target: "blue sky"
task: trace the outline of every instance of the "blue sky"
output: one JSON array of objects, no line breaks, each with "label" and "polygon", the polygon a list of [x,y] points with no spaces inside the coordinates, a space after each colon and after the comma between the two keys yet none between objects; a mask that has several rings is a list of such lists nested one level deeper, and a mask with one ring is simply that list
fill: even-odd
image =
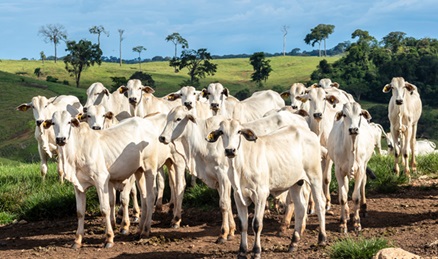
[{"label": "blue sky", "polygon": [[[288,26],[288,33],[286,37],[286,52],[296,48],[308,51],[315,49],[305,44],[303,40],[310,30],[319,24],[331,24],[335,26],[334,32],[328,39],[326,48],[332,48],[340,42],[351,40],[351,34],[357,29],[366,30],[379,41],[390,32],[397,31],[405,32],[407,36],[418,38],[438,38],[438,0],[324,0],[320,1],[296,0],[234,0],[209,1],[205,0],[158,0],[153,1],[145,0],[4,0],[0,1],[0,24],[2,39],[0,43],[0,59],[39,58],[42,50],[47,56],[54,55],[53,44],[45,42],[38,32],[41,27],[50,24],[62,24],[68,33],[68,39],[77,41],[84,39],[97,43],[97,36],[88,32],[90,27],[101,24],[110,33],[109,37],[101,35],[101,47],[105,56],[119,56],[119,28],[124,30],[122,45],[122,58],[127,59],[138,58],[138,53],[131,51],[134,46],[144,46],[147,50],[141,53],[141,58],[151,58],[155,56],[174,56],[174,44],[164,41],[167,35],[177,32],[187,40],[191,49],[206,48],[212,55],[239,54],[250,54],[261,51],[272,53],[283,51],[283,39],[282,26]],[[58,56],[65,55],[65,44],[58,44]]]}]

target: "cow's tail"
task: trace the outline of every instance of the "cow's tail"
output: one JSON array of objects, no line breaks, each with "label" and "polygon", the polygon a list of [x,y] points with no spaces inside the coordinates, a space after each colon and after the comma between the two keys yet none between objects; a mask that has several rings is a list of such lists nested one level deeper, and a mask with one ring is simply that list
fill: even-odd
[{"label": "cow's tail", "polygon": [[367,166],[366,169],[366,175],[372,180],[376,179],[377,177],[371,169]]}]

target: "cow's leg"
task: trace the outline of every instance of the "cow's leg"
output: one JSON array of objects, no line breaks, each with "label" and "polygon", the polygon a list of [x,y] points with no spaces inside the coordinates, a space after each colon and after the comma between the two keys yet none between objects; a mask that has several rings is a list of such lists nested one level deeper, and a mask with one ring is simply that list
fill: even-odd
[{"label": "cow's leg", "polygon": [[77,249],[81,247],[84,234],[84,222],[86,206],[86,194],[87,193],[79,191],[75,186],[76,209],[78,224],[74,243],[72,246],[73,249]]},{"label": "cow's leg", "polygon": [[112,183],[110,182],[108,183],[109,187],[109,193],[108,191],[109,196],[110,214],[110,221],[113,228],[117,227],[116,226],[116,222],[115,207],[115,193],[116,191]]},{"label": "cow's leg", "polygon": [[[114,243],[114,234],[113,229],[111,223],[110,215],[111,211],[110,207],[109,194],[110,189],[109,188],[109,175],[103,175],[96,181],[100,184],[96,186],[96,190],[99,198],[100,205],[100,209],[103,217],[104,217],[105,227],[105,238],[106,236],[104,248],[109,248],[113,247]],[[103,178],[106,177],[105,179]]]},{"label": "cow's leg", "polygon": [[148,195],[147,194],[146,186],[145,173],[141,171],[137,171],[135,174],[136,179],[138,188],[139,188],[140,193],[141,209],[141,215],[137,233],[139,239],[140,238],[144,229],[146,220],[146,200]]},{"label": "cow's leg", "polygon": [[412,127],[411,137],[410,138],[411,156],[411,165],[412,171],[416,172],[417,170],[417,164],[415,155],[416,147],[416,140],[417,124],[414,124]]},{"label": "cow's leg", "polygon": [[[362,183],[360,189],[361,193],[360,194],[360,213],[364,218],[367,217],[367,203],[366,198],[365,191],[367,180],[366,174],[365,172],[365,177],[363,178]],[[368,167],[366,166],[366,164],[364,168]]]},{"label": "cow's leg", "polygon": [[359,167],[358,171],[355,174],[355,181],[354,188],[352,196],[352,198],[354,205],[354,216],[353,220],[354,224],[354,229],[357,234],[361,231],[361,227],[359,211],[361,202],[362,190],[362,185],[364,185],[364,178],[366,178],[365,169],[366,171],[365,167]]},{"label": "cow's leg", "polygon": [[152,219],[152,215],[154,210],[154,206],[155,198],[156,198],[154,190],[156,187],[156,179],[157,171],[149,170],[148,169],[145,173],[146,185],[146,190],[148,194],[146,200],[146,212],[142,211],[142,214],[146,214],[145,225],[143,232],[141,235],[145,237],[149,237],[151,231]]},{"label": "cow's leg", "polygon": [[231,187],[228,180],[224,179],[224,175],[222,174],[218,174],[219,179],[218,180],[218,190],[217,188],[219,195],[219,206],[221,211],[222,217],[221,233],[216,241],[216,243],[220,243],[219,244],[223,243],[227,240],[229,233],[230,228],[229,221],[229,217],[228,213],[230,212],[231,206],[231,201],[230,197],[231,193]]},{"label": "cow's leg", "polygon": [[128,182],[124,187],[120,194],[120,198],[121,206],[123,209],[123,215],[121,225],[120,233],[124,235],[128,234],[129,232],[130,223],[129,214],[129,197],[133,186],[130,180],[128,178]]},{"label": "cow's leg", "polygon": [[321,175],[318,169],[313,170],[308,172],[307,175],[309,179],[310,183],[310,187],[311,193],[314,198],[315,204],[315,211],[318,217],[319,222],[320,230],[318,238],[318,246],[325,246],[327,241],[326,226],[326,219],[325,217],[326,213],[326,209],[325,205],[326,203],[325,196],[322,191],[323,187],[323,183],[321,180]]},{"label": "cow's leg", "polygon": [[401,134],[402,138],[401,143],[401,151],[403,164],[405,168],[405,174],[408,179],[409,183],[411,179],[410,172],[409,158],[411,147],[410,149],[410,145],[412,134],[411,136],[412,133],[410,128],[407,128],[407,130]]},{"label": "cow's leg", "polygon": [[158,170],[157,179],[157,199],[155,204],[156,208],[158,211],[162,211],[163,199],[163,194],[165,186],[165,172],[163,167],[162,167]]},{"label": "cow's leg", "polygon": [[130,193],[133,204],[133,220],[134,222],[138,222],[139,221],[140,213],[140,207],[138,203],[137,190],[137,185],[135,179],[135,177],[132,177],[131,183],[132,187]]},{"label": "cow's leg", "polygon": [[40,172],[43,180],[45,180],[45,178],[47,174],[48,168],[47,164],[48,156],[46,152],[42,149],[41,144],[38,143],[38,150],[41,162],[40,165]]},{"label": "cow's leg", "polygon": [[290,226],[291,220],[294,213],[294,204],[292,199],[292,195],[290,191],[287,191],[287,195],[285,203],[285,209],[284,216],[283,216],[279,231],[277,233],[278,236],[283,236],[285,235],[287,230]]},{"label": "cow's leg", "polygon": [[295,223],[294,232],[292,236],[291,242],[289,246],[289,252],[293,252],[298,247],[298,243],[305,229],[306,225],[306,217],[307,219],[306,209],[308,201],[305,196],[305,187],[302,182],[300,187],[299,183],[292,186],[289,191],[292,197],[295,210]]},{"label": "cow's leg", "polygon": [[57,167],[58,177],[61,184],[65,183],[64,182],[64,173],[63,168],[64,168],[63,164],[63,160],[62,155],[59,151],[58,153],[57,160]]},{"label": "cow's leg", "polygon": [[[169,179],[173,179],[173,183],[169,185],[174,187],[170,189],[173,197],[174,208],[173,206],[173,218],[171,224],[172,228],[178,228],[180,227],[182,215],[181,216],[182,208],[182,204],[186,185],[185,178],[185,168],[186,170],[185,162],[182,156],[178,155],[175,155],[173,161],[173,166],[172,164],[173,171],[169,171]],[[172,177],[170,176],[172,173]]]},{"label": "cow's leg", "polygon": [[399,143],[398,145],[399,131],[395,127],[391,126],[391,132],[393,144],[394,152],[394,170],[397,176],[399,176],[400,172],[398,161],[399,161],[400,152]]},{"label": "cow's leg", "polygon": [[248,225],[248,208],[242,203],[241,198],[235,190],[234,194],[234,198],[236,205],[240,222],[241,238],[241,240],[238,253],[238,258],[243,259],[248,257],[246,257],[248,249],[247,237]]},{"label": "cow's leg", "polygon": [[343,171],[342,173],[340,169],[335,169],[336,173],[336,177],[338,182],[339,202],[341,206],[340,227],[340,232],[343,233],[347,233],[348,229],[347,228],[347,221],[349,216],[348,201],[348,176],[344,176]]},{"label": "cow's leg", "polygon": [[326,211],[329,211],[331,207],[331,206],[330,185],[332,176],[332,168],[333,162],[331,158],[327,155],[322,161],[324,164],[322,168],[323,168],[323,192],[325,196],[326,200]]},{"label": "cow's leg", "polygon": [[255,201],[254,215],[252,225],[253,231],[255,236],[254,241],[254,245],[252,250],[253,256],[252,254],[252,258],[257,258],[255,259],[261,258],[261,252],[262,250],[260,237],[261,239],[261,232],[263,228],[263,222],[264,212],[266,204],[266,201],[269,195],[269,190],[260,190],[258,194],[258,200]]}]

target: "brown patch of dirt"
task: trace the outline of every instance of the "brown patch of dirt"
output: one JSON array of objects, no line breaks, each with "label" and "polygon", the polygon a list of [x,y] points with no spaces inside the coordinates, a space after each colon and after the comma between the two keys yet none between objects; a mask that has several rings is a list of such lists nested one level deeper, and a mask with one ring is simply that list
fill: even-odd
[{"label": "brown patch of dirt", "polygon": [[[104,231],[101,217],[86,217],[85,232],[83,248],[76,250],[71,249],[75,234],[77,223],[74,217],[48,221],[10,224],[0,227],[0,258],[163,258],[235,258],[239,247],[240,237],[238,232],[233,240],[220,244],[215,243],[220,230],[221,218],[219,209],[212,211],[202,211],[196,208],[184,209],[182,227],[176,230],[169,227],[171,217],[166,206],[164,212],[154,212],[151,237],[147,239],[137,240],[135,236],[136,224],[131,225],[131,234],[124,236],[116,233],[114,248],[103,249]],[[396,194],[367,194],[368,216],[361,219],[363,229],[360,235],[367,238],[382,237],[392,242],[396,246],[426,258],[438,258],[438,191],[437,182],[427,181],[425,186],[425,180],[415,180],[411,186],[400,188]],[[263,258],[328,258],[328,248],[337,240],[345,236],[339,232],[339,206],[334,195],[332,209],[335,215],[326,217],[328,242],[327,248],[317,247],[317,216],[309,216],[306,231],[299,244],[299,249],[292,254],[287,253],[292,228],[288,230],[288,237],[280,237],[276,236],[281,216],[274,212],[265,216],[261,240]],[[251,250],[254,236],[250,230],[249,242]],[[348,236],[355,237],[350,223]]]}]

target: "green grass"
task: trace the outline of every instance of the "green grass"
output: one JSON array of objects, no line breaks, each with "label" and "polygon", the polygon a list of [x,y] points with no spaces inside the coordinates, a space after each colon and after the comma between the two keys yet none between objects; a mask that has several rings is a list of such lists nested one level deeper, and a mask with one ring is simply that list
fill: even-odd
[{"label": "green grass", "polygon": [[366,239],[361,237],[356,239],[347,237],[347,238],[339,240],[330,246],[329,251],[330,258],[337,259],[371,259],[380,249],[391,247],[391,246],[387,240],[383,238],[376,238]]}]

